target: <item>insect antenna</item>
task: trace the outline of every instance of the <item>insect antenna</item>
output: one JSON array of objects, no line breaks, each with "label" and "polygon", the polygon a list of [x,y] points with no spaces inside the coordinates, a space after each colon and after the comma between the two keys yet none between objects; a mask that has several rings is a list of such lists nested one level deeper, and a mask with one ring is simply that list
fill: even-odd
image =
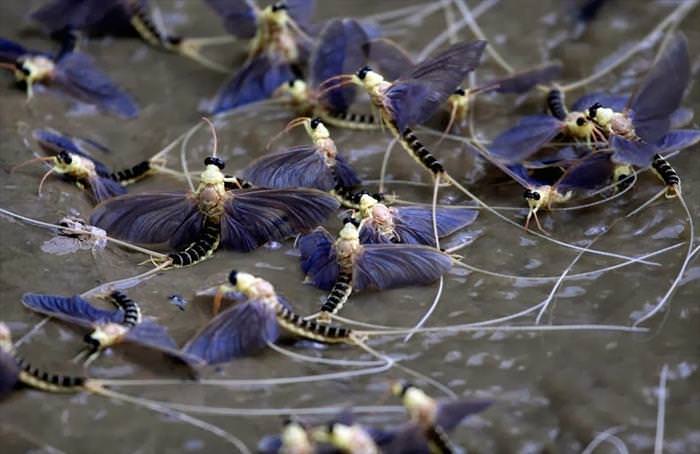
[{"label": "insect antenna", "polygon": [[215,126],[211,120],[206,117],[202,117],[202,120],[207,123],[210,129],[210,131],[212,135],[213,145],[212,156],[216,157],[217,156],[218,148],[218,139]]},{"label": "insect antenna", "polygon": [[284,129],[271,138],[266,145],[265,149],[269,150],[272,144],[278,140],[284,135],[288,133],[293,129],[301,125],[302,125],[311,120],[311,117],[298,117],[288,122]]},{"label": "insect antenna", "polygon": [[44,183],[49,176],[50,175],[56,171],[52,168],[51,168],[42,177],[38,186],[38,196],[41,197],[42,189]]},{"label": "insect antenna", "polygon": [[48,161],[55,160],[55,157],[51,156],[47,156],[49,157],[38,157],[31,159],[25,161],[14,166],[10,169],[10,174],[14,173],[16,170],[25,166],[38,162],[44,162]]}]

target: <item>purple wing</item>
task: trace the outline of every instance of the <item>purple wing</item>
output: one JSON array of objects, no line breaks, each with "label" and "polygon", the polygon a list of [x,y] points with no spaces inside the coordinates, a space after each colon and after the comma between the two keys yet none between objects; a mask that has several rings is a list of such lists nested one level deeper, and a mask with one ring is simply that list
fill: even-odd
[{"label": "purple wing", "polygon": [[616,163],[633,165],[639,167],[646,167],[651,165],[652,159],[655,154],[660,150],[654,145],[639,141],[630,141],[619,136],[613,136],[610,140],[610,144],[614,151],[612,159]]},{"label": "purple wing", "polygon": [[339,207],[337,200],[324,192],[313,189],[244,189],[230,192],[233,196],[224,204],[225,211],[222,221],[222,244],[237,251],[246,252],[254,249],[272,240],[282,240],[297,233],[310,230],[317,226]]},{"label": "purple wing", "polygon": [[[88,159],[95,165],[95,169],[98,174],[105,177],[111,173],[108,167],[93,158],[82,146],[83,140],[49,129],[37,129],[32,132],[33,137],[44,151],[56,155],[62,151],[66,151],[72,154],[76,154],[81,157]],[[106,150],[106,147],[95,142],[86,142],[101,150]]]},{"label": "purple wing", "polygon": [[208,5],[220,16],[227,31],[238,38],[249,39],[255,36],[257,29],[257,8],[251,0],[205,0]]},{"label": "purple wing", "polygon": [[301,267],[304,274],[310,278],[315,286],[324,290],[329,290],[335,284],[339,271],[333,238],[324,228],[319,228],[308,234],[300,236],[297,243],[301,256]]},{"label": "purple wing", "polygon": [[583,96],[573,103],[572,110],[578,112],[583,112],[593,105],[597,103],[604,107],[612,109],[617,112],[623,112],[625,109],[629,101],[629,96],[612,95],[602,92],[594,92]]},{"label": "purple wing", "polygon": [[183,193],[153,193],[120,196],[101,203],[95,208],[90,218],[90,224],[102,228],[111,235],[123,240],[144,244],[158,244],[167,243],[174,249],[184,248],[197,238],[202,229],[205,217],[198,209],[195,201]]},{"label": "purple wing", "polygon": [[209,113],[216,114],[230,110],[240,106],[268,99],[283,84],[295,78],[289,64],[272,60],[268,57],[263,55],[255,58],[248,63],[220,88],[208,109]]},{"label": "purple wing", "polygon": [[285,0],[289,16],[303,29],[308,30],[310,29],[311,20],[314,14],[316,4],[315,0]]},{"label": "purple wing", "polygon": [[387,442],[380,445],[383,453],[390,454],[430,454],[431,450],[423,430],[416,423],[407,423],[397,429],[391,438]]},{"label": "purple wing", "polygon": [[362,223],[359,229],[359,238],[361,244],[371,244],[394,243],[394,238],[389,237],[381,233],[372,220],[368,218],[368,220]]},{"label": "purple wing", "polygon": [[342,156],[336,154],[334,171],[337,182],[346,188],[356,186],[361,184],[361,180],[353,169]]},{"label": "purple wing", "polygon": [[592,154],[568,168],[556,185],[559,192],[565,194],[570,190],[583,189],[591,190],[600,188],[608,182],[613,175],[614,165],[609,154],[600,152]]},{"label": "purple wing", "polygon": [[[367,42],[368,38],[362,26],[356,21],[352,19],[335,19],[326,24],[318,39],[318,43],[311,56],[310,63],[310,85],[314,90],[318,89],[320,83],[332,77],[357,70],[365,61],[365,56],[361,46]],[[327,92],[322,101],[329,110],[336,112],[343,112],[347,110],[355,97],[355,89],[352,85]]]},{"label": "purple wing", "polygon": [[259,454],[280,454],[283,447],[283,443],[280,435],[266,435],[259,441],[256,448],[256,452]]},{"label": "purple wing", "polygon": [[412,68],[414,68],[415,64],[409,54],[401,47],[396,43],[388,39],[374,39],[364,46],[368,61],[371,66],[377,69],[380,74],[387,80],[395,80]]},{"label": "purple wing", "polygon": [[517,125],[501,134],[494,139],[489,148],[490,154],[495,158],[504,162],[511,163],[518,163],[529,157],[557,136],[561,129],[561,122],[554,117],[547,115],[525,116]]},{"label": "purple wing", "polygon": [[[394,222],[394,228],[399,238],[400,242],[435,246],[432,218],[432,207],[407,206],[393,209],[395,213]],[[474,222],[478,216],[478,210],[467,208],[458,208],[436,207],[437,234],[440,238],[450,235]]]},{"label": "purple wing", "polygon": [[568,146],[564,147],[558,147],[552,150],[545,151],[541,157],[537,155],[522,163],[527,169],[538,169],[554,167],[568,167],[572,161],[578,160],[587,155],[590,154],[590,149],[582,146]]},{"label": "purple wing", "polygon": [[104,322],[123,323],[124,313],[120,310],[104,310],[96,308],[86,301],[78,296],[67,297],[52,295],[47,295],[27,293],[22,296],[22,302],[24,306],[34,311],[69,322],[78,324],[85,327],[90,327],[97,323]]},{"label": "purple wing", "polygon": [[95,66],[93,60],[85,54],[77,52],[65,54],[58,62],[53,82],[61,86],[65,92],[84,102],[95,105],[101,109],[124,118],[134,118],[138,116],[139,107],[130,95],[121,89],[104,73]]},{"label": "purple wing", "polygon": [[486,44],[484,40],[468,43],[459,43],[451,46],[439,55],[420,64],[405,78],[398,79],[385,93],[392,116],[400,132],[408,127],[425,122],[443,105],[446,100],[458,87],[469,73],[478,65]]},{"label": "purple wing", "polygon": [[[57,32],[68,28],[87,32],[92,35],[135,35],[136,33],[130,23],[130,18],[124,0],[53,0],[31,14],[31,18],[37,22],[49,33]],[[139,0],[140,4],[146,4],[145,0]]]},{"label": "purple wing", "polygon": [[335,182],[332,168],[325,164],[325,160],[317,148],[308,146],[301,146],[265,155],[253,161],[242,173],[242,178],[260,187],[279,188],[288,188],[301,187],[314,188],[326,191],[333,189]]},{"label": "purple wing", "polygon": [[689,108],[681,107],[674,112],[670,117],[670,129],[678,129],[683,128],[690,124],[694,117],[694,111]]},{"label": "purple wing", "polygon": [[253,354],[265,348],[268,342],[275,342],[279,336],[279,329],[273,309],[263,302],[259,301],[251,301],[235,305],[216,316],[191,340],[183,348],[185,353],[199,358],[208,364],[215,364],[227,362],[237,358]]},{"label": "purple wing", "polygon": [[494,91],[501,93],[523,94],[527,92],[537,85],[543,83],[549,82],[560,77],[563,66],[559,63],[553,63],[544,66],[520,72],[506,78],[499,79],[483,84],[487,86],[495,85]]},{"label": "purple wing", "polygon": [[637,136],[649,143],[654,143],[661,139],[670,129],[670,116],[679,108],[690,78],[690,65],[686,38],[678,32],[668,44],[645,78],[639,89],[630,102],[630,108],[633,112],[633,122]]},{"label": "purple wing", "polygon": [[436,419],[437,425],[449,433],[456,428],[463,419],[473,414],[479,413],[491,406],[492,401],[455,401],[453,402],[440,402],[438,408]]},{"label": "purple wing", "polygon": [[32,52],[28,50],[21,45],[13,41],[4,38],[0,38],[0,63],[6,63],[13,64],[22,56]]},{"label": "purple wing", "polygon": [[452,265],[452,260],[450,256],[436,249],[422,245],[366,244],[356,260],[353,276],[353,288],[357,290],[370,289],[380,290],[405,286],[420,285],[427,285],[433,283],[450,270]]},{"label": "purple wing", "polygon": [[95,201],[99,203],[112,198],[126,194],[127,192],[126,188],[119,183],[111,179],[98,176],[88,179],[90,194]]},{"label": "purple wing", "polygon": [[8,353],[0,349],[0,399],[1,399],[10,393],[18,382],[20,370],[14,357]]},{"label": "purple wing", "polygon": [[167,328],[150,321],[144,321],[131,328],[123,339],[124,342],[129,342],[144,347],[161,352],[175,359],[183,361],[187,364],[194,365],[201,362],[199,359],[184,352],[179,350],[176,343],[168,333]]},{"label": "purple wing", "polygon": [[700,142],[700,130],[673,130],[666,134],[656,145],[663,155],[674,151],[683,149],[694,145]]}]

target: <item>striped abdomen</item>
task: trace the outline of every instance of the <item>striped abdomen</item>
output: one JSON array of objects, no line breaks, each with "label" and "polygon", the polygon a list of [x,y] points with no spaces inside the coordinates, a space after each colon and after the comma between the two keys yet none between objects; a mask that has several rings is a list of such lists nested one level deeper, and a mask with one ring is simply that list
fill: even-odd
[{"label": "striped abdomen", "polygon": [[149,161],[143,161],[130,168],[113,172],[106,177],[118,182],[125,186],[134,182],[147,175],[152,169]]},{"label": "striped abdomen", "polygon": [[[410,128],[406,128],[400,135],[400,141],[403,146],[414,159],[435,175],[444,173],[444,169],[442,165],[422,143],[418,139],[415,134]],[[398,131],[395,125],[391,125],[394,131]]]},{"label": "striped abdomen", "polygon": [[141,313],[139,305],[125,294],[119,291],[115,291],[110,294],[110,297],[113,303],[124,311],[124,318],[122,324],[127,327],[133,327],[141,322]]},{"label": "striped abdomen", "polygon": [[425,431],[426,438],[428,439],[432,452],[443,454],[451,454],[456,451],[444,430],[440,426],[432,425]]},{"label": "striped abdomen", "polygon": [[351,329],[338,326],[305,319],[280,304],[276,304],[276,315],[278,323],[286,330],[298,336],[325,343],[352,343],[350,336],[352,332]]},{"label": "striped abdomen", "polygon": [[345,271],[341,269],[336,281],[321,308],[321,312],[326,312],[331,314],[335,314],[339,312],[350,296],[352,292],[352,271]]},{"label": "striped abdomen", "polygon": [[139,1],[130,1],[130,11],[132,15],[130,20],[133,27],[146,42],[154,46],[170,49],[180,41],[176,38],[172,38],[164,35],[155,25],[146,11],[145,12]]},{"label": "striped abdomen", "polygon": [[547,105],[552,115],[556,118],[562,121],[566,119],[567,114],[567,110],[564,104],[563,93],[558,89],[551,89],[547,95]]},{"label": "striped abdomen", "polygon": [[220,238],[220,233],[219,224],[211,221],[207,219],[199,239],[188,246],[185,250],[175,253],[168,254],[168,258],[172,261],[172,266],[179,267],[183,267],[192,265],[204,260],[213,254],[219,244]]},{"label": "striped abdomen", "polygon": [[677,186],[680,182],[680,178],[675,170],[668,162],[664,157],[659,154],[653,156],[652,167],[663,181],[665,185],[670,186]]},{"label": "striped abdomen", "polygon": [[357,114],[349,112],[333,112],[321,111],[318,116],[326,123],[342,128],[360,130],[373,130],[378,129],[380,125],[375,117],[370,114]]},{"label": "striped abdomen", "polygon": [[74,377],[48,373],[32,366],[23,359],[15,355],[17,363],[21,370],[19,379],[23,383],[28,386],[41,390],[51,392],[77,392],[82,390],[87,380],[83,377]]}]

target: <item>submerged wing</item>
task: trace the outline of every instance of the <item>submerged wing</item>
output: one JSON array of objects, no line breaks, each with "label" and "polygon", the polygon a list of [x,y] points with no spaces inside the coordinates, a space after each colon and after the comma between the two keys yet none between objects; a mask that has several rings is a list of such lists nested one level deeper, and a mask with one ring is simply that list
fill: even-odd
[{"label": "submerged wing", "polygon": [[232,196],[226,202],[224,206],[225,211],[221,226],[222,244],[232,249],[244,252],[252,250],[270,241],[285,239],[297,233],[310,230],[317,226],[339,207],[339,203],[334,197],[315,189],[243,189],[230,192]]},{"label": "submerged wing", "polygon": [[572,107],[572,111],[583,112],[592,106],[597,103],[606,108],[610,108],[616,112],[623,112],[629,101],[629,96],[613,95],[603,92],[594,92],[583,96],[573,103]]},{"label": "submerged wing", "polygon": [[237,358],[255,353],[266,347],[268,342],[275,342],[279,336],[279,329],[273,309],[264,302],[254,300],[232,306],[212,319],[197,335],[185,345],[183,349],[185,353],[198,357],[208,364],[216,364],[230,361]]},{"label": "submerged wing", "polygon": [[654,143],[662,138],[670,130],[670,116],[679,108],[690,78],[690,65],[686,37],[678,32],[667,45],[646,76],[639,89],[630,102],[630,107],[633,112],[633,122],[637,136],[649,143]]},{"label": "submerged wing", "polygon": [[372,244],[366,244],[356,260],[353,276],[353,288],[357,290],[368,289],[380,290],[405,286],[420,285],[427,285],[436,281],[451,269],[452,261],[450,256],[434,248],[420,245]]},{"label": "submerged wing", "polygon": [[156,244],[167,243],[174,249],[185,247],[197,238],[202,229],[205,217],[198,209],[195,201],[183,193],[151,193],[119,196],[101,203],[96,207],[90,217],[90,224],[101,228],[113,236],[123,240],[144,244]]},{"label": "submerged wing", "polygon": [[631,141],[618,136],[613,136],[610,140],[610,144],[614,151],[611,159],[616,163],[633,165],[639,167],[646,167],[651,165],[652,159],[655,154],[660,150],[654,145],[639,141]]},{"label": "submerged wing", "polygon": [[245,105],[264,100],[269,99],[280,86],[294,78],[294,74],[289,64],[279,61],[275,61],[264,55],[255,58],[249,62],[235,74],[219,90],[208,109],[211,114],[217,114]]},{"label": "submerged wing", "polygon": [[560,77],[563,68],[560,63],[552,63],[533,69],[520,72],[505,78],[494,80],[485,84],[486,86],[495,85],[494,91],[501,93],[523,94],[527,92],[539,84],[547,83]]},{"label": "submerged wing", "polygon": [[70,52],[58,61],[53,82],[59,85],[67,93],[86,103],[93,104],[103,110],[117,115],[124,118],[136,118],[139,113],[139,107],[130,95],[121,89],[104,73],[96,67],[91,57],[79,52]]},{"label": "submerged wing", "polygon": [[108,167],[95,159],[82,147],[82,143],[87,143],[96,148],[103,150],[107,150],[107,148],[96,142],[87,142],[81,139],[70,136],[51,129],[35,129],[32,134],[34,138],[42,149],[47,152],[56,155],[62,151],[66,151],[89,160],[94,164],[96,172],[102,176],[106,176],[111,173]]},{"label": "submerged wing", "polygon": [[242,177],[260,187],[279,188],[309,187],[327,191],[336,186],[332,168],[325,164],[325,160],[317,148],[310,146],[300,146],[277,152],[268,154],[254,160],[242,173]]},{"label": "submerged wing", "polygon": [[20,373],[20,369],[14,357],[3,350],[0,350],[0,400],[12,391],[18,382]]},{"label": "submerged wing", "polygon": [[473,414],[479,413],[490,407],[493,401],[481,401],[477,400],[473,401],[454,401],[440,402],[438,408],[436,419],[437,425],[449,433],[456,428],[463,419]]},{"label": "submerged wing", "polygon": [[700,130],[694,129],[696,130],[673,130],[666,134],[656,145],[663,155],[674,151],[683,149],[694,145],[700,142]]},{"label": "submerged wing", "polygon": [[391,87],[385,93],[392,116],[400,132],[408,127],[425,122],[442,106],[447,99],[458,87],[469,73],[478,65],[486,44],[484,40],[468,43],[460,43],[453,45],[435,57],[420,64],[409,74],[393,83]]},{"label": "submerged wing", "polygon": [[490,154],[495,158],[507,163],[518,163],[529,157],[553,139],[561,131],[561,122],[554,117],[547,115],[536,115],[522,118],[517,125],[501,134],[494,139],[489,148]]},{"label": "submerged wing", "polygon": [[[432,217],[433,211],[431,207],[413,206],[407,206],[391,209],[395,212],[394,221],[394,229],[399,238],[400,242],[435,246]],[[437,207],[435,211],[437,229],[437,233],[440,238],[450,235],[474,222],[478,216],[478,210],[467,208],[459,208]]]},{"label": "submerged wing", "polygon": [[257,20],[258,10],[252,0],[205,0],[208,5],[220,16],[227,31],[238,38],[249,39],[255,36],[257,29]]},{"label": "submerged wing", "polygon": [[301,259],[301,267],[304,274],[310,278],[315,286],[324,290],[329,290],[335,284],[339,271],[333,237],[323,228],[319,228],[308,234],[300,236],[297,242],[297,246],[300,251]]},{"label": "submerged wing", "polygon": [[78,324],[86,327],[90,327],[97,323],[122,323],[124,318],[124,312],[118,309],[110,310],[105,310],[99,309],[93,306],[88,302],[78,296],[66,297],[61,296],[27,293],[22,296],[22,302],[24,306],[34,311],[69,322]]},{"label": "submerged wing", "polygon": [[556,184],[557,188],[560,193],[565,194],[571,190],[583,189],[590,190],[598,189],[610,181],[614,170],[614,165],[609,154],[600,152],[592,154],[569,167],[560,179]]}]

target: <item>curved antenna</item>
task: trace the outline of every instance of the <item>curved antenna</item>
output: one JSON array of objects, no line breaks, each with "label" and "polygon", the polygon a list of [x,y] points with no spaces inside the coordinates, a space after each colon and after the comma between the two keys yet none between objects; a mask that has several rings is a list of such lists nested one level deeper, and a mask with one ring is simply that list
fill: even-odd
[{"label": "curved antenna", "polygon": [[40,181],[38,188],[38,197],[41,197],[42,189],[44,183],[48,177],[50,175],[56,171],[52,168],[51,168],[44,174]]},{"label": "curved antenna", "polygon": [[38,157],[31,159],[25,161],[14,166],[10,169],[9,173],[12,174],[18,169],[30,164],[32,164],[36,162],[41,162],[53,160],[56,158],[52,156],[47,156],[49,157]]},{"label": "curved antenna", "polygon": [[215,126],[211,120],[206,117],[202,117],[202,120],[208,124],[213,140],[213,147],[212,156],[216,157],[217,156],[218,148],[218,139]]},{"label": "curved antenna", "polygon": [[269,150],[272,144],[278,140],[285,134],[289,133],[289,131],[310,121],[311,121],[311,117],[298,117],[288,122],[284,129],[271,138],[268,142],[265,147],[266,150]]}]

